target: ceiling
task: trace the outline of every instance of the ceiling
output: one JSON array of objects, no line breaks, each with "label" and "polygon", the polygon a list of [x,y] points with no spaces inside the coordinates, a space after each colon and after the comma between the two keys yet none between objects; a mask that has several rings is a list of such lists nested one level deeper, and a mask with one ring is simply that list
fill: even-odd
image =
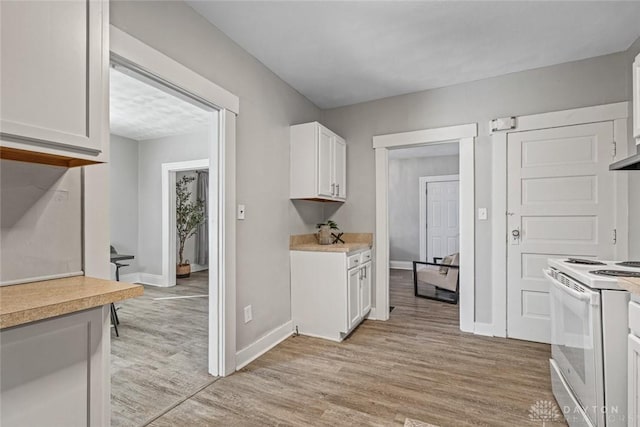
[{"label": "ceiling", "polygon": [[640,35],[640,2],[525,1],[509,2],[462,1],[209,1],[187,0],[193,8],[284,80],[319,107],[325,109],[491,77],[626,50]]},{"label": "ceiling", "polygon": [[201,130],[208,125],[211,113],[167,92],[122,72],[115,68],[110,68],[110,133],[139,141],[195,132]]},{"label": "ceiling", "polygon": [[389,159],[409,159],[425,157],[431,157],[444,156],[459,155],[459,145],[457,142],[451,143],[433,144],[422,146],[406,148],[392,149],[388,152]]}]

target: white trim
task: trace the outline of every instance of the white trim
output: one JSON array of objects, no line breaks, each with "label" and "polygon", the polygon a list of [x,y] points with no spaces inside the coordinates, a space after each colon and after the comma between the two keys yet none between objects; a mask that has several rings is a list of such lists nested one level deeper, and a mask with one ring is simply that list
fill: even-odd
[{"label": "white trim", "polygon": [[139,274],[137,283],[143,284],[160,287],[168,287],[164,284],[162,275],[158,275],[147,273],[141,273],[143,272],[137,274]]},{"label": "white trim", "polygon": [[389,268],[394,269],[408,270],[412,270],[413,268],[413,263],[410,261],[397,261],[391,260],[389,263]]},{"label": "white trim", "polygon": [[[494,214],[492,224],[492,310],[493,336],[507,337],[507,166],[507,141],[508,133],[609,121],[614,121],[614,140],[617,146],[616,160],[627,156],[628,145],[627,120],[629,113],[629,102],[617,103],[516,117],[516,129],[492,134],[492,209]],[[618,259],[626,258],[628,251],[628,174],[611,171],[616,174],[616,224],[619,238],[616,250]]]},{"label": "white trim", "polygon": [[283,341],[290,337],[293,333],[293,323],[291,320],[274,329],[250,345],[244,348],[236,353],[236,370],[240,370],[247,365],[276,346]]},{"label": "white trim", "polygon": [[419,233],[420,261],[427,261],[427,236],[426,229],[427,225],[426,221],[427,211],[426,188],[429,182],[436,182],[459,181],[459,174],[447,175],[431,176],[419,177]]},{"label": "white trim", "polygon": [[[161,224],[162,236],[162,286],[176,286],[176,251],[169,249],[176,248],[176,233],[170,231],[175,229],[175,198],[170,196],[174,194],[175,183],[175,172],[188,171],[199,169],[209,169],[210,164],[209,159],[201,159],[197,160],[166,163],[161,164],[161,171],[162,199],[161,204],[162,220]],[[217,204],[215,199],[209,198],[208,212],[215,212],[217,208]],[[217,144],[217,141],[209,141],[209,144]],[[216,259],[212,255],[210,259]]]},{"label": "white trim", "polygon": [[226,109],[239,115],[239,98],[235,95],[169,57],[143,43],[115,26],[111,25],[110,30],[111,53],[132,62],[138,67],[161,80],[192,94],[197,95],[211,102],[220,109]]},{"label": "white trim", "polygon": [[[210,259],[214,260],[209,267],[211,273],[209,277],[209,319],[209,357],[208,370],[213,376],[227,375],[235,370],[235,314],[236,274],[235,253],[236,247],[235,216],[235,175],[236,115],[239,111],[239,98],[214,83],[111,25],[110,30],[110,55],[122,65],[136,70],[161,83],[166,84],[180,92],[211,106],[219,106],[217,128],[213,129],[218,135],[217,145],[210,149],[209,157],[216,174],[210,174],[210,195],[216,194],[215,200],[218,204],[215,210],[210,211],[209,242],[217,242],[214,253],[210,253]],[[105,234],[109,235],[107,226]]]},{"label": "white trim", "polygon": [[388,170],[388,153],[390,148],[414,145],[424,145],[446,141],[459,141],[460,181],[460,236],[471,236],[460,240],[460,330],[468,332],[474,331],[475,305],[475,207],[474,142],[477,135],[477,123],[464,125],[378,136],[373,136],[373,145],[375,149],[376,191],[376,233],[375,237],[376,251],[375,285],[376,289],[376,319],[387,320],[389,316],[389,265]]},{"label": "white trim", "polygon": [[134,273],[121,274],[120,277],[120,281],[126,283],[132,283],[132,284],[136,283],[140,283],[140,273],[138,272],[132,272]]},{"label": "white trim", "polygon": [[493,323],[476,322],[474,325],[474,334],[492,337],[494,336],[493,333],[494,327]]}]

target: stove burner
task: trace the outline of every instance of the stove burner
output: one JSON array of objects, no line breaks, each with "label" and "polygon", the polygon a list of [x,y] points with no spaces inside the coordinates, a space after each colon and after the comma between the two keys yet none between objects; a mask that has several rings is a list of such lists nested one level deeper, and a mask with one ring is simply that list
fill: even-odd
[{"label": "stove burner", "polygon": [[640,268],[640,261],[626,261],[622,262],[616,263],[616,265],[627,267],[638,268]]},{"label": "stove burner", "polygon": [[568,258],[565,262],[573,264],[590,265],[605,265],[605,263],[598,261],[585,259],[573,258]]},{"label": "stove burner", "polygon": [[603,270],[594,270],[589,273],[602,276],[617,277],[633,277],[637,278],[640,277],[640,272],[633,271],[617,270],[612,270],[607,269]]}]

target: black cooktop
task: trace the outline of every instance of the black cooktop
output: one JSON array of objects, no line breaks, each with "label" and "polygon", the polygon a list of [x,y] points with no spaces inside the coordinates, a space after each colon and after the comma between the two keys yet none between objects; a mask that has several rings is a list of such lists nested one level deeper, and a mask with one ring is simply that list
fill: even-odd
[{"label": "black cooktop", "polygon": [[640,277],[640,272],[632,271],[620,270],[604,269],[602,270],[598,270],[590,271],[591,275],[592,274],[603,276],[614,277],[633,277],[637,278]]}]

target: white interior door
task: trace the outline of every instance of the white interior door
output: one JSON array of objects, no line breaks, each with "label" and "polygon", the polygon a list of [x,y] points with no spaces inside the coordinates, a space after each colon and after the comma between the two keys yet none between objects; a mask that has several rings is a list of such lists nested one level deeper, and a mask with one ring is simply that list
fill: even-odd
[{"label": "white interior door", "polygon": [[450,181],[445,181],[427,182],[426,188],[427,198],[427,225],[426,229],[427,239],[427,262],[433,262],[434,257],[444,257],[459,251],[459,181],[454,180]]},{"label": "white interior door", "polygon": [[507,305],[507,333],[508,337],[550,343],[550,306],[549,285],[542,272],[549,257],[572,256],[590,258],[612,259],[615,255],[613,232],[615,228],[614,176],[607,168],[613,157],[613,122],[596,123],[523,132],[509,133],[507,143],[508,158]]}]

